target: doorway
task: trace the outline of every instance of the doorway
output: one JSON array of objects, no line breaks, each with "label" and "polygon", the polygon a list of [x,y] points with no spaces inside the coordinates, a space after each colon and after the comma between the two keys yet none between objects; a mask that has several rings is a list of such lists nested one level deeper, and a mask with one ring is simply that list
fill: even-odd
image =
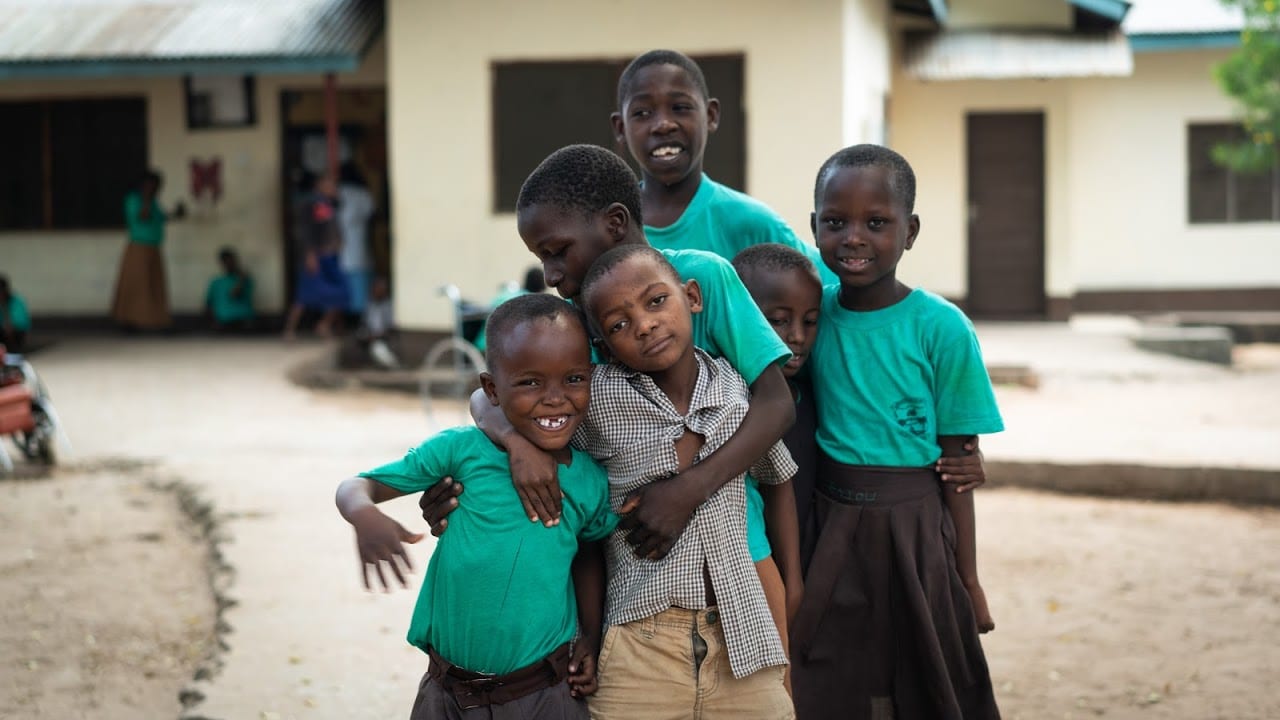
[{"label": "doorway", "polygon": [[1015,319],[1042,319],[1046,313],[1044,225],[1044,114],[1039,112],[1022,113],[968,114],[966,121],[968,209],[968,292],[966,308],[970,316]]}]

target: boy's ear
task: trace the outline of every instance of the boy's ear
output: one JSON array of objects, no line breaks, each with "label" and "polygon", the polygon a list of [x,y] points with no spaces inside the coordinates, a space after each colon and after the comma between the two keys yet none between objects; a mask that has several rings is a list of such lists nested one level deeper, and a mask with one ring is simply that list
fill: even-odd
[{"label": "boy's ear", "polygon": [[487,372],[481,372],[479,377],[483,391],[493,406],[499,406],[499,399],[496,392],[496,386],[491,373]]},{"label": "boy's ear", "polygon": [[625,205],[619,202],[615,202],[606,207],[603,212],[606,231],[611,241],[615,244],[619,243],[626,238],[631,226],[632,218],[629,211]]},{"label": "boy's ear", "polygon": [[622,113],[619,111],[611,114],[610,118],[610,122],[613,130],[615,141],[625,150],[627,146],[625,135],[625,125]]},{"label": "boy's ear", "polygon": [[717,98],[707,98],[707,125],[709,133],[714,133],[718,128],[720,116],[720,106]]},{"label": "boy's ear", "polygon": [[904,249],[909,250],[912,248],[920,230],[920,221],[918,215],[912,214],[909,219],[908,224],[908,235],[906,239]]},{"label": "boy's ear", "polygon": [[696,280],[691,279],[684,284],[684,287],[691,313],[699,313],[703,310],[702,292],[700,286]]},{"label": "boy's ear", "polygon": [[818,237],[816,227],[816,212],[811,212],[809,217],[810,223],[810,229],[816,243]]}]

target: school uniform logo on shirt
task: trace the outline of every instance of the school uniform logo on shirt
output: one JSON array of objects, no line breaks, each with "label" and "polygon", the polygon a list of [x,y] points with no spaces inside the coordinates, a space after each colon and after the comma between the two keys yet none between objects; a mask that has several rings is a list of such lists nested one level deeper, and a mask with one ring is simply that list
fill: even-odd
[{"label": "school uniform logo on shirt", "polygon": [[904,398],[894,403],[892,407],[896,421],[905,431],[922,438],[926,433],[928,425],[928,419],[926,415],[926,405],[924,400],[920,398]]}]

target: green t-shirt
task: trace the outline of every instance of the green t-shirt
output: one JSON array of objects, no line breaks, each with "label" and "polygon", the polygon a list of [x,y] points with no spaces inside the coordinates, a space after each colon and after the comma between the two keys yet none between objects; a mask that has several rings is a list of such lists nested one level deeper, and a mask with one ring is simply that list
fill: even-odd
[{"label": "green t-shirt", "polygon": [[646,225],[644,230],[652,245],[663,250],[702,250],[716,254],[730,261],[746,247],[763,243],[778,243],[798,249],[813,262],[824,282],[836,282],[837,278],[824,264],[817,249],[813,244],[801,241],[786,222],[768,206],[752,197],[716,182],[704,174],[695,195],[679,218],[668,227],[658,228]]},{"label": "green t-shirt", "polygon": [[206,303],[217,323],[227,323],[252,319],[254,315],[253,298],[253,279],[246,275],[239,297],[233,297],[232,292],[240,278],[234,275],[229,275],[224,273],[211,280],[206,293]]},{"label": "green t-shirt", "polygon": [[5,311],[7,315],[8,322],[14,331],[25,332],[30,330],[30,319],[28,310],[24,299],[20,295],[11,292]]},{"label": "green t-shirt", "polygon": [[696,280],[702,291],[703,310],[693,316],[693,343],[714,357],[725,357],[750,386],[770,364],[785,363],[791,356],[789,349],[769,324],[728,261],[710,252],[695,250],[661,250],[683,280]]},{"label": "green t-shirt", "polygon": [[164,239],[164,228],[166,217],[159,205],[153,199],[150,213],[148,219],[143,219],[140,215],[142,207],[142,199],[140,193],[135,191],[127,194],[124,201],[124,212],[127,230],[130,241],[141,245],[158,246],[162,244]]},{"label": "green t-shirt", "polygon": [[818,413],[817,441],[822,450],[838,462],[856,465],[919,467],[931,465],[942,453],[936,439],[939,435],[966,435],[999,432],[1004,428],[972,323],[955,305],[923,289],[914,289],[905,299],[885,309],[859,313],[842,308],[837,301],[838,285],[824,287],[821,321],[810,361]]},{"label": "green t-shirt", "polygon": [[559,467],[559,483],[564,496],[561,522],[551,529],[529,521],[512,484],[508,456],[472,426],[447,429],[409,451],[404,458],[360,475],[406,493],[421,492],[449,475],[465,486],[457,508],[449,517],[449,530],[441,536],[427,568],[407,638],[410,643],[425,650],[429,644],[452,663],[476,672],[504,674],[537,662],[574,637],[578,626],[576,602],[570,569],[580,538],[589,542],[605,538],[618,523],[608,504],[608,481],[604,470],[585,453],[574,450],[571,465]]}]

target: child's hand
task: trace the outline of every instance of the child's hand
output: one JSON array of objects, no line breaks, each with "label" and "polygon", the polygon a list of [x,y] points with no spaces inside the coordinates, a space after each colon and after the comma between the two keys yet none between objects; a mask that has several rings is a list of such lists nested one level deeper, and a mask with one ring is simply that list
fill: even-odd
[{"label": "child's hand", "polygon": [[561,514],[563,495],[559,486],[557,463],[549,453],[527,442],[508,442],[508,452],[513,482],[527,516],[534,522],[541,521],[547,527],[558,525]]},{"label": "child's hand", "polygon": [[628,497],[618,512],[623,516],[617,528],[625,532],[625,540],[632,546],[637,557],[655,561],[660,560],[668,554],[687,526],[690,518],[701,502],[692,483],[678,481],[680,475],[654,482],[641,488]]},{"label": "child's hand", "polygon": [[422,493],[419,502],[423,517],[430,527],[432,535],[438,537],[447,529],[448,522],[447,518],[458,506],[457,496],[463,492],[463,486],[447,476],[440,482],[434,484]]},{"label": "child's hand", "polygon": [[794,627],[796,617],[800,608],[804,594],[803,582],[797,579],[784,583],[785,591],[785,608],[788,628]]},{"label": "child's hand", "polygon": [[572,697],[583,698],[592,694],[598,689],[598,680],[596,672],[596,654],[591,643],[580,640],[574,644],[570,660],[568,680]]},{"label": "child's hand", "polygon": [[369,507],[358,512],[351,521],[357,536],[357,548],[361,559],[364,585],[367,590],[372,590],[369,570],[372,565],[384,590],[391,590],[384,573],[383,564],[388,565],[402,587],[409,587],[405,575],[412,572],[412,565],[403,543],[415,544],[425,537],[422,533],[412,533],[374,507]]},{"label": "child's hand", "polygon": [[964,580],[963,583],[974,607],[975,619],[980,633],[986,633],[994,630],[995,624],[986,599],[985,593],[978,580],[975,578],[971,580]]},{"label": "child's hand", "polygon": [[935,466],[940,475],[941,481],[954,487],[954,492],[964,492],[973,490],[985,484],[986,480],[982,453],[978,446],[976,435],[964,445],[964,449],[973,454],[961,456],[940,457]]}]

